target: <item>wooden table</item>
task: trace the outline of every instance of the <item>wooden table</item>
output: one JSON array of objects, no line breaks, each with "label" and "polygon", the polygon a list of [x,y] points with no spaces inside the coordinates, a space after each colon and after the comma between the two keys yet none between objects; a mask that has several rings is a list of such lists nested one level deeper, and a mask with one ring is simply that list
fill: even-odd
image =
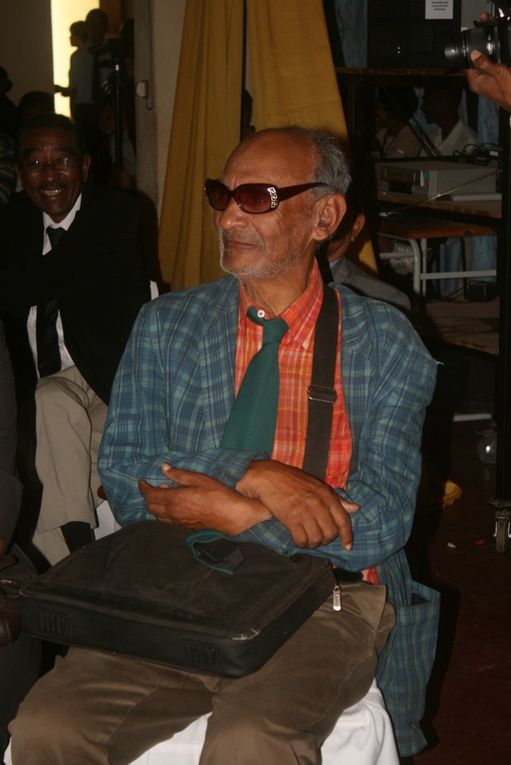
[{"label": "wooden table", "polygon": [[[443,342],[493,356],[498,355],[499,345],[499,299],[478,303],[464,301],[442,300],[429,301],[426,306],[426,314],[435,336]],[[423,334],[431,336],[426,328]]]},{"label": "wooden table", "polygon": [[[471,221],[457,220],[457,221],[413,215],[411,212],[389,213],[379,219],[377,229],[378,234],[384,237],[409,243],[413,260],[413,287],[416,294],[425,294],[425,281],[449,278],[472,278],[496,276],[496,269],[449,271],[428,272],[427,255],[427,243],[429,239],[447,238],[451,237],[460,238],[475,236],[487,236],[496,234],[493,226],[477,224]],[[390,252],[380,252],[380,259],[389,260],[406,257],[402,252],[392,251]],[[492,205],[495,212],[495,203],[484,202],[485,205]]]},{"label": "wooden table", "polygon": [[447,199],[430,199],[392,192],[384,192],[380,191],[377,196],[378,202],[386,207],[391,206],[394,211],[413,215],[413,211],[433,211],[442,217],[451,215],[464,216],[465,220],[471,219],[475,222],[479,219],[493,219],[500,222],[501,216],[501,202],[497,200],[461,201],[454,201]]}]

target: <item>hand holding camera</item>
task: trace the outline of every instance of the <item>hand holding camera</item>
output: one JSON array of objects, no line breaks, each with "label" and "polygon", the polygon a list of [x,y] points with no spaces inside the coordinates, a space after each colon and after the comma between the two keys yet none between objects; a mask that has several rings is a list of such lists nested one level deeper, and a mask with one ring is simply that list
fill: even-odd
[{"label": "hand holding camera", "polygon": [[445,55],[452,65],[468,67],[466,73],[468,85],[472,91],[491,100],[501,107],[511,111],[511,55],[511,3],[502,1],[496,3],[501,15],[495,20],[487,13],[481,14],[480,21],[475,23],[474,28],[463,31],[460,37],[445,47]]},{"label": "hand holding camera", "polygon": [[471,90],[478,95],[486,97],[495,102],[498,106],[511,111],[511,70],[505,63],[495,62],[477,50],[473,50],[470,54],[470,58],[473,68],[468,69],[466,73],[468,84]]}]

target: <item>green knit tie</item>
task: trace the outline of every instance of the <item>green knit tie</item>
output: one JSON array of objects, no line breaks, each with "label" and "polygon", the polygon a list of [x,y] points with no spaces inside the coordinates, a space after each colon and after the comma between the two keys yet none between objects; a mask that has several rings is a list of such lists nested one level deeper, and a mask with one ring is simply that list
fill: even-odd
[{"label": "green knit tie", "polygon": [[258,316],[255,307],[250,307],[246,315],[253,321],[263,326],[263,343],[261,348],[253,357],[247,368],[223,435],[221,447],[250,451],[264,451],[271,457],[275,433],[279,395],[279,378],[278,351],[281,340],[288,329],[286,322],[279,318],[267,320]]}]

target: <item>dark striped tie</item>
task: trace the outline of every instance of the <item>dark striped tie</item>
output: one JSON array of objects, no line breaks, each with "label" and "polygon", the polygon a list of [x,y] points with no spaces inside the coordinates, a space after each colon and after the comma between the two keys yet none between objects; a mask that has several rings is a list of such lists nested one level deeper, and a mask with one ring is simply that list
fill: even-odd
[{"label": "dark striped tie", "polygon": [[[57,299],[51,299],[46,303],[37,305],[36,330],[37,360],[39,373],[42,378],[61,370],[61,361],[57,331],[58,303]],[[57,245],[61,238],[65,233],[65,229],[48,227],[47,232],[53,250]]]}]

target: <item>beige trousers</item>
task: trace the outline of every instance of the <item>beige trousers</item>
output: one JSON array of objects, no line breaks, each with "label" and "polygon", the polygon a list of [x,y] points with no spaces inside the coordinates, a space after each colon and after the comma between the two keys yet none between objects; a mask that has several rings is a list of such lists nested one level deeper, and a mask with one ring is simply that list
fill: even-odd
[{"label": "beige trousers", "polygon": [[42,485],[42,501],[33,543],[52,565],[70,554],[59,527],[71,521],[87,522],[93,528],[97,526],[95,507],[101,502],[96,493],[100,483],[96,465],[99,447],[107,411],[107,406],[88,385],[77,368],[74,366],[39,380],[36,390],[36,469]]},{"label": "beige trousers", "polygon": [[313,615],[270,659],[260,670],[238,679],[195,673],[101,651],[73,648],[31,689],[11,727],[13,765],[127,765],[158,742],[169,738],[199,716],[212,711],[200,761],[202,765],[318,765],[321,761],[320,747],[333,728],[341,712],[364,696],[374,676],[378,653],[394,623],[393,609],[385,603],[385,587],[359,583],[343,586],[343,609],[334,613],[330,597]]}]

